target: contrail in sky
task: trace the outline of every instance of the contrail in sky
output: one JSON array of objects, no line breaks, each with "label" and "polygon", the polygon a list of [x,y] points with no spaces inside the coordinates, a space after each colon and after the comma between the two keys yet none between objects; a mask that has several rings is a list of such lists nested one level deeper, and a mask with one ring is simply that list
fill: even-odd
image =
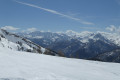
[{"label": "contrail in sky", "polygon": [[90,25],[94,25],[94,23],[89,22],[81,20],[82,19],[77,18],[67,15],[64,14],[54,10],[41,7],[36,5],[23,2],[18,1],[16,0],[12,0],[18,3],[32,7],[40,9],[54,14],[59,15],[63,17],[65,17],[73,20],[78,21],[83,24]]}]

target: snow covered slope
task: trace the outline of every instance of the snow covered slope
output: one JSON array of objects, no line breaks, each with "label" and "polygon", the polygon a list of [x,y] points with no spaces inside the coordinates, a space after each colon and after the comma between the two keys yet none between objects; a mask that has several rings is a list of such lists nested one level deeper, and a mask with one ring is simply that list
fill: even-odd
[{"label": "snow covered slope", "polygon": [[85,60],[64,58],[51,56],[40,54],[27,54],[27,52],[14,51],[9,49],[5,50],[4,49],[3,47],[0,47],[0,80],[119,80],[120,78],[120,64],[114,63],[97,62],[93,61],[89,61]]},{"label": "snow covered slope", "polygon": [[32,42],[31,41],[19,36],[18,35],[7,32],[6,30],[0,29],[0,47],[4,47],[6,49],[10,49],[16,51],[20,51],[31,52],[45,54],[57,54],[55,53],[40,46]]}]

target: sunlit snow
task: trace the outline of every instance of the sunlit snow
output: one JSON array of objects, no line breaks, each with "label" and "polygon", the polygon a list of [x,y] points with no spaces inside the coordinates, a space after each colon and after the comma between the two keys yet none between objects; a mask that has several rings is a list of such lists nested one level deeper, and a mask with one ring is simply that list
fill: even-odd
[{"label": "sunlit snow", "polygon": [[0,80],[119,80],[120,78],[120,64],[116,63],[107,63],[103,62],[91,61],[76,59],[71,59],[59,57],[50,56],[41,54],[37,54],[31,53],[14,51],[6,49],[6,51],[4,48],[0,47]]}]

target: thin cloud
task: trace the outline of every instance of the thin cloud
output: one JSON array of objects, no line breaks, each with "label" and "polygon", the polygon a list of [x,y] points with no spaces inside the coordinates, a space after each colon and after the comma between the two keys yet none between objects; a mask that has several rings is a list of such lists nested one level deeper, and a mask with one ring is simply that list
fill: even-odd
[{"label": "thin cloud", "polygon": [[113,26],[115,25],[111,25],[105,29],[108,30],[112,32],[114,32],[118,30],[117,27]]},{"label": "thin cloud", "polygon": [[26,30],[21,31],[23,32],[32,32],[37,31],[37,28],[29,28]]},{"label": "thin cloud", "polygon": [[111,25],[105,29],[109,30],[108,31],[115,33],[120,34],[120,26]]},{"label": "thin cloud", "polygon": [[79,27],[82,29],[87,29],[91,30],[89,29],[94,30],[98,30],[102,28],[94,27]]},{"label": "thin cloud", "polygon": [[69,19],[71,19],[77,21],[78,21],[83,24],[90,25],[94,25],[94,23],[89,22],[81,20],[82,19],[77,18],[67,15],[61,13],[54,10],[49,9],[45,8],[35,5],[27,3],[21,2],[14,0],[12,0],[18,3],[32,7],[40,9],[54,14],[59,15],[63,17],[65,17]]},{"label": "thin cloud", "polygon": [[5,27],[1,27],[1,29],[12,31],[15,31],[19,29],[20,28],[18,28],[11,26],[3,26]]}]

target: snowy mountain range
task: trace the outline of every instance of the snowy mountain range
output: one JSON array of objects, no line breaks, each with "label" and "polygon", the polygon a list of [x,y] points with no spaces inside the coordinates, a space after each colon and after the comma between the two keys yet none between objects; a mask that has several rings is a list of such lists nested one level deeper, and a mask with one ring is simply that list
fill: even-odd
[{"label": "snowy mountain range", "polygon": [[[79,50],[83,48],[85,49],[90,49],[91,52],[92,50],[89,46],[88,48],[86,46],[87,45],[88,47],[88,43],[91,46],[90,44],[92,44],[93,52],[98,50],[101,49],[100,51],[108,49],[111,49],[111,51],[99,54],[98,53],[96,57],[92,57],[92,60],[99,60],[99,61],[95,61],[84,60],[80,59],[66,58],[55,56],[48,56],[51,55],[58,55],[58,54],[52,51],[42,47],[34,43],[29,40],[19,36],[18,35],[7,32],[6,30],[0,29],[0,75],[0,80],[119,80],[120,78],[120,67],[119,69],[120,64],[116,63],[114,63],[98,62],[100,61],[115,62],[120,62],[120,49],[117,49],[119,46],[119,45],[110,42],[104,37],[99,34],[95,34],[93,38],[95,39],[89,39],[89,40],[85,42],[86,41],[83,42],[78,39],[75,39],[75,35],[73,38],[71,37],[67,34],[62,34],[63,39],[67,38],[64,36],[68,36],[70,40],[60,44],[68,45],[69,41],[72,43],[73,42],[72,46],[80,46],[77,44],[81,44],[81,46],[85,46],[86,47],[80,47]],[[90,56],[91,56],[91,54],[89,55],[84,52],[79,51],[81,54],[79,55],[83,55],[82,53],[86,54],[86,58]],[[93,46],[99,46],[99,48],[100,49],[97,49]],[[55,33],[57,36],[61,34]],[[60,40],[58,38],[58,41],[63,41],[62,39]],[[74,57],[72,53],[70,57]],[[72,47],[73,50],[77,47]],[[112,46],[110,48],[106,47],[108,46]],[[112,48],[116,48],[113,51]],[[33,54],[35,53],[40,53],[38,54]],[[48,55],[43,55],[45,54],[50,54]],[[54,36],[52,32],[52,36]],[[101,45],[103,48],[100,47]]]},{"label": "snowy mountain range", "polygon": [[8,49],[16,51],[20,51],[29,52],[35,53],[46,54],[55,55],[56,53],[42,47],[32,42],[31,41],[19,36],[18,35],[7,32],[6,30],[0,29],[0,47],[4,47],[5,50]]},{"label": "snowy mountain range", "polygon": [[38,31],[27,33],[18,33],[19,35],[24,37],[46,48],[53,50],[57,52],[61,52],[62,53],[67,57],[77,58],[84,59],[90,59],[102,54],[107,53],[105,52],[110,52],[115,50],[120,49],[120,38],[119,34],[114,33],[102,32],[99,31],[94,33],[95,32],[90,32],[86,31],[82,32],[79,33],[71,30],[69,30],[65,32],[48,32]]},{"label": "snowy mountain range", "polygon": [[[5,30],[1,29],[0,30],[0,47],[4,47],[6,49],[10,49],[16,51],[20,51],[36,53],[52,55],[56,55],[68,57],[73,58],[88,59],[92,60],[96,60],[110,62],[120,62],[120,37],[119,35],[114,33],[115,34],[103,32],[97,32],[95,33],[86,31],[84,32],[78,33],[70,30],[63,33],[44,32],[38,31],[33,32],[29,33],[18,33],[18,35],[14,34],[11,33]],[[21,35],[23,37],[20,37]],[[20,36],[18,36],[19,34]],[[24,37],[26,38],[23,38]],[[46,48],[43,48],[44,47]]]}]

